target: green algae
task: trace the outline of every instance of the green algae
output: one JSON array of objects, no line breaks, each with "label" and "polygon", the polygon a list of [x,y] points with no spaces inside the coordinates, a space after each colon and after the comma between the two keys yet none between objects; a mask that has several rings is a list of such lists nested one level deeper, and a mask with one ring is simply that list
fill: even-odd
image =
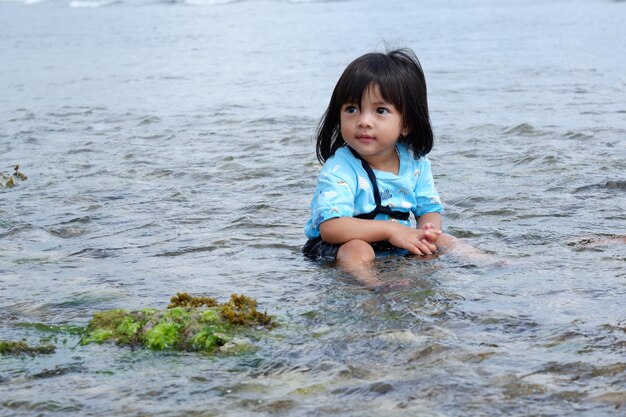
[{"label": "green algae", "polygon": [[149,348],[156,350],[173,349],[182,349],[183,345],[181,330],[183,326],[177,323],[170,322],[168,323],[160,323],[155,326],[146,332],[144,336],[145,341],[144,345]]},{"label": "green algae", "polygon": [[201,322],[211,324],[215,324],[219,323],[220,319],[220,315],[219,312],[213,309],[208,309],[204,311],[203,311],[201,315],[200,320]]},{"label": "green algae", "polygon": [[211,351],[227,344],[231,339],[223,333],[224,329],[218,326],[208,326],[194,335],[190,341],[192,349],[198,351]]},{"label": "green algae", "polygon": [[265,312],[261,313],[257,309],[257,301],[244,295],[233,294],[228,302],[220,303],[213,297],[193,297],[186,293],[176,293],[166,310],[147,309],[136,311],[118,309],[99,312],[94,315],[81,339],[81,344],[112,342],[121,345],[143,347],[154,350],[168,350],[213,353],[217,351],[231,354],[243,352],[249,348],[248,341],[240,336],[248,331],[261,328],[270,329],[277,325],[272,317]]},{"label": "green algae", "polygon": [[0,188],[12,188],[16,186],[18,181],[25,181],[28,177],[23,173],[19,169],[19,165],[14,165],[14,172],[11,174],[0,173]]},{"label": "green algae", "polygon": [[14,342],[16,341],[4,341],[0,340],[0,355],[29,355],[34,356],[38,354],[49,354],[54,353],[55,349],[56,349],[54,345],[47,344],[36,346],[29,346],[26,342],[22,341]]},{"label": "green algae", "polygon": [[44,323],[36,322],[19,322],[14,324],[15,327],[25,328],[29,329],[33,329],[44,332],[48,333],[59,334],[63,334],[82,335],[85,331],[83,327],[79,326],[69,325],[52,325]]}]

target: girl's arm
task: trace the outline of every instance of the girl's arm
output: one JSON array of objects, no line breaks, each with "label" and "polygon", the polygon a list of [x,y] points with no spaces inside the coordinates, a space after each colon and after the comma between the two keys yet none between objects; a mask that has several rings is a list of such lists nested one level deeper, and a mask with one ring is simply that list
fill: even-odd
[{"label": "girl's arm", "polygon": [[417,224],[417,228],[422,229],[425,225],[430,224],[433,228],[441,230],[442,226],[442,217],[440,213],[436,212],[429,212],[431,213],[426,213],[419,217]]},{"label": "girl's arm", "polygon": [[323,222],[320,226],[320,233],[323,240],[332,244],[342,244],[352,240],[362,240],[370,243],[387,240],[394,246],[405,249],[416,255],[432,254],[436,249],[433,243],[441,235],[441,231],[435,228],[423,229],[415,229],[394,222],[381,220],[369,220],[350,217],[338,217]]},{"label": "girl's arm", "polygon": [[320,233],[323,240],[332,244],[342,244],[355,239],[363,240],[370,243],[389,239],[392,233],[392,227],[393,223],[387,221],[377,220],[369,220],[350,217],[338,217],[323,222],[320,226]]}]

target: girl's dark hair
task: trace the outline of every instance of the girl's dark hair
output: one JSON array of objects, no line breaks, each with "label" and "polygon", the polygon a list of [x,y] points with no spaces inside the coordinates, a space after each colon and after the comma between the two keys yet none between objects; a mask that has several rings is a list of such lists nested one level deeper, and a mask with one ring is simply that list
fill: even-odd
[{"label": "girl's dark hair", "polygon": [[409,49],[399,49],[385,53],[368,53],[358,58],[347,66],[337,83],[331,97],[329,105],[318,125],[316,133],[316,152],[318,160],[323,163],[345,144],[340,129],[340,112],[343,105],[350,102],[361,103],[364,92],[372,85],[378,86],[383,99],[396,107],[402,116],[403,123],[409,130],[409,134],[399,140],[407,145],[416,158],[426,155],[432,149],[434,138],[429,116],[427,100],[427,92],[424,74],[416,55]]}]

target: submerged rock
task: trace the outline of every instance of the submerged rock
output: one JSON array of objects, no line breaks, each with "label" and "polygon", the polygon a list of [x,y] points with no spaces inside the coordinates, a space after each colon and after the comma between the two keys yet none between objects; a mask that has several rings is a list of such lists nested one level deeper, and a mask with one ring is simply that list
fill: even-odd
[{"label": "submerged rock", "polygon": [[0,341],[0,355],[29,355],[33,356],[39,354],[50,354],[55,352],[55,346],[48,344],[37,346],[29,346],[26,342],[22,341],[14,342],[16,341]]},{"label": "submerged rock", "polygon": [[574,250],[579,251],[591,250],[594,251],[602,251],[603,248],[607,248],[616,244],[626,244],[626,235],[606,234],[598,234],[589,236],[568,242],[567,245],[574,248]]},{"label": "submerged rock", "polygon": [[147,309],[136,311],[118,309],[99,312],[94,315],[81,339],[81,344],[112,342],[122,345],[141,346],[155,350],[172,350],[206,352],[238,353],[249,349],[250,344],[243,336],[246,330],[258,328],[270,329],[277,324],[266,312],[261,313],[257,309],[257,301],[244,295],[233,294],[228,302],[218,303],[216,299],[207,297],[193,297],[186,293],[179,293],[172,298],[167,310]]}]

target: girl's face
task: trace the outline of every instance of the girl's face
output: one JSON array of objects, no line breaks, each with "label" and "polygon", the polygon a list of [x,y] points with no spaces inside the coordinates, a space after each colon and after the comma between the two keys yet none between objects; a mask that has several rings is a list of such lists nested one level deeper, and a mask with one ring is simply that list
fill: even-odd
[{"label": "girl's face", "polygon": [[346,103],[342,106],[340,116],[340,126],[341,134],[346,144],[353,149],[374,168],[387,166],[392,161],[397,161],[395,146],[401,135],[406,136],[409,130],[403,125],[403,117],[394,105],[383,99],[378,86],[372,84],[365,91],[360,103]]}]

